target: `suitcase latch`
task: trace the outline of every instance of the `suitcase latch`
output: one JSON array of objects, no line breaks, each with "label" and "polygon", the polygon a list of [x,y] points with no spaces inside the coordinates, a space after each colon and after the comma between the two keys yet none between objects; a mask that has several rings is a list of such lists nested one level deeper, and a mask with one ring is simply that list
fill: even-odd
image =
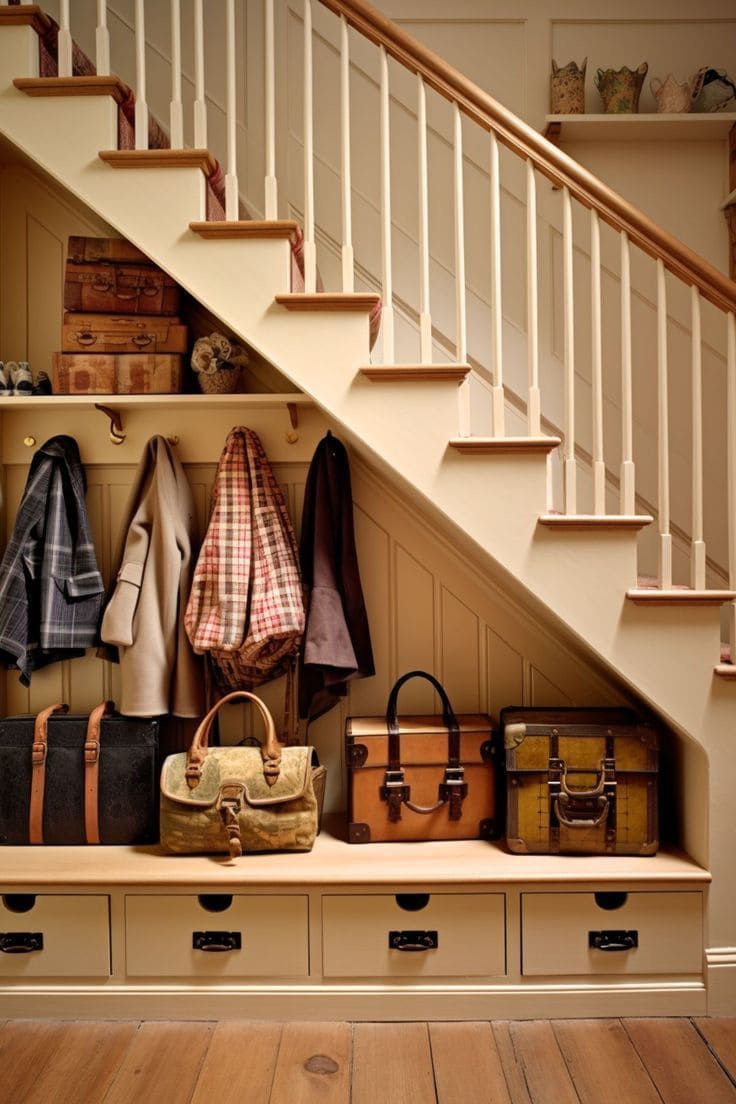
[{"label": "suitcase latch", "polygon": [[389,822],[397,822],[401,820],[401,806],[404,801],[408,802],[410,797],[410,787],[405,782],[403,769],[385,771],[384,783],[379,790],[379,797],[388,803]]}]

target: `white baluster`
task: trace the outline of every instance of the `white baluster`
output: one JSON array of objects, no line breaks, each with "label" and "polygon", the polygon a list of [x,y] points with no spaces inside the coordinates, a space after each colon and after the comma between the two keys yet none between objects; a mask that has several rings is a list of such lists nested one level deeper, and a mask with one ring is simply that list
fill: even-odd
[{"label": "white baluster", "polygon": [[498,143],[494,132],[490,130],[490,139],[491,269],[491,366],[494,382],[492,390],[492,432],[495,437],[505,437],[505,411],[503,373],[503,326],[502,303],[500,191],[500,175]]},{"label": "white baluster", "polygon": [[691,289],[692,369],[692,535],[691,558],[691,585],[694,589],[703,590],[706,586],[706,547],[704,539],[703,518],[703,417],[702,394],[702,353],[700,295],[697,287],[693,285]]},{"label": "white baluster", "polygon": [[422,75],[417,73],[417,105],[418,170],[419,262],[420,358],[422,364],[432,363],[432,324],[430,308],[429,247],[429,204],[426,90]]},{"label": "white baluster", "polygon": [[621,232],[621,354],[622,384],[622,459],[620,475],[620,512],[625,515],[632,515],[636,512],[635,495],[635,467],[633,457],[632,341],[631,314],[630,247],[627,232]]},{"label": "white baluster", "polygon": [[659,525],[659,583],[664,590],[672,586],[672,539],[670,531],[669,427],[668,414],[668,364],[667,341],[667,312],[665,270],[662,260],[657,259],[657,367],[658,389],[658,503]]},{"label": "white baluster", "polygon": [[148,108],[146,94],[145,28],[144,11],[144,0],[135,0],[135,37],[136,71],[135,133],[135,150],[144,150],[148,148]]},{"label": "white baluster", "polygon": [[600,228],[598,213],[595,209],[591,209],[591,328],[592,346],[591,350],[592,390],[592,409],[593,431],[592,438],[594,497],[594,514],[599,515],[605,514],[605,465],[603,458],[603,401],[601,291]]},{"label": "white baluster", "polygon": [[[729,560],[729,589],[736,589],[736,316],[732,311],[726,317],[727,331],[727,497]],[[736,664],[736,601],[731,601],[728,610],[728,637],[730,652],[730,661]]]},{"label": "white baluster", "polygon": [[[465,363],[467,359],[467,328],[464,226],[464,195],[462,117],[459,107],[456,102],[453,106],[454,126],[454,203],[455,225],[455,280],[456,302],[456,362]],[[470,380],[467,376],[459,386],[459,436],[469,436],[471,428],[470,393]]]},{"label": "white baluster", "polygon": [[70,0],[61,0],[59,12],[59,26],[57,52],[58,66],[58,77],[68,77],[72,75],[72,37],[70,27]]},{"label": "white baluster", "polygon": [[97,75],[110,75],[110,42],[107,21],[107,0],[97,0],[96,52],[95,50]]},{"label": "white baluster", "polygon": [[205,93],[204,34],[203,0],[194,0],[194,76],[193,129],[194,147],[200,149],[206,149],[208,144],[207,139],[207,117]]},{"label": "white baluster", "polygon": [[303,248],[305,291],[312,294],[316,288],[316,259],[314,197],[313,109],[313,66],[312,13],[311,0],[304,0],[304,40],[303,44],[304,58],[303,122],[304,136],[304,242]]},{"label": "white baluster", "polygon": [[380,46],[380,105],[381,174],[382,302],[382,322],[383,362],[389,364],[394,362],[394,316],[392,282],[391,215],[390,140],[390,105],[388,67],[388,58],[385,48]]},{"label": "white baluster", "polygon": [[527,346],[529,395],[528,396],[528,432],[530,436],[539,436],[541,432],[541,409],[539,385],[538,315],[537,219],[536,214],[536,186],[533,163],[527,158],[527,242]]},{"label": "white baluster", "polygon": [[183,148],[182,64],[181,51],[181,21],[180,0],[171,0],[171,49],[172,55],[170,121],[171,147],[175,149]]},{"label": "white baluster", "polygon": [[350,62],[348,24],[345,16],[341,15],[341,34],[340,51],[341,73],[341,133],[342,203],[342,288],[344,292],[350,293],[354,291],[354,254],[352,238],[352,208],[350,107]]},{"label": "white baluster", "polygon": [[226,120],[227,146],[225,184],[225,218],[229,221],[237,221],[239,204],[237,169],[237,106],[236,91],[237,87],[235,33],[235,0],[226,0]]},{"label": "white baluster", "polygon": [[273,220],[278,219],[278,199],[276,169],[275,81],[275,45],[273,0],[265,0],[265,133],[266,155],[265,196],[264,214],[266,219]]},{"label": "white baluster", "polygon": [[574,293],[572,204],[569,190],[566,186],[563,190],[563,293],[564,315],[564,371],[565,375],[564,394],[565,408],[563,474],[565,513],[571,515],[577,513],[577,477],[575,447],[575,372],[574,325]]}]

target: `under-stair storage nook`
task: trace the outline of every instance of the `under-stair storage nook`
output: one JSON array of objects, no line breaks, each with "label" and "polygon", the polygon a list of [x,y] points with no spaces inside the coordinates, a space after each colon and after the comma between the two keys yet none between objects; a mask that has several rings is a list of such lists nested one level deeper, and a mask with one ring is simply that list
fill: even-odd
[{"label": "under-stair storage nook", "polygon": [[[692,295],[709,341],[722,314],[729,338],[705,352],[736,382],[736,293],[727,278],[671,241],[586,181],[567,158],[447,66],[429,80],[437,59],[361,1],[307,3],[299,29],[311,45],[312,18],[349,75],[348,40],[362,66],[364,50],[377,49],[383,136],[381,233],[356,225],[356,241],[317,231],[309,167],[300,201],[288,192],[291,167],[277,163],[266,140],[264,198],[242,216],[234,149],[225,166],[226,217],[208,221],[206,183],[214,162],[187,149],[148,150],[138,98],[136,149],[119,150],[115,80],[63,73],[70,28],[59,31],[59,76],[40,77],[37,39],[44,22],[33,4],[0,9],[0,356],[21,346],[38,365],[57,340],[65,239],[71,234],[126,236],[263,360],[260,394],[103,396],[116,421],[95,408],[96,396],[4,397],[0,406],[4,534],[9,533],[34,446],[58,431],[74,435],[89,477],[88,504],[103,574],[109,573],[116,527],[141,450],[154,432],[176,439],[204,528],[217,455],[233,424],[257,430],[298,524],[309,457],[328,428],[350,448],[358,552],[376,657],[376,677],[354,683],[346,700],[314,724],[310,735],[328,769],[328,816],[311,853],[222,857],[168,856],[157,847],[0,848],[0,998],[8,1016],[338,1019],[477,1019],[513,1017],[734,1014],[736,951],[731,804],[734,631],[728,533],[719,524],[707,557],[698,524],[671,524],[667,447],[647,442],[640,484],[634,478],[634,437],[666,410],[667,315]],[[457,709],[498,714],[504,705],[635,704],[664,721],[661,848],[650,857],[513,856],[500,840],[351,845],[345,839],[345,717],[380,713],[397,675],[417,667],[438,672]],[[415,303],[402,284],[392,284],[388,74],[410,51],[421,105],[430,87],[451,101],[455,214],[452,288],[420,241],[420,293]],[[657,320],[655,383],[647,383],[642,424],[624,421],[615,458],[604,457],[602,435],[631,397],[612,403],[601,354],[601,247],[608,262],[611,227],[623,236],[623,272],[639,280],[639,258],[629,264],[628,245],[641,247],[657,278],[646,318]],[[463,132],[470,119],[491,142],[490,367],[475,357],[478,309],[464,283]],[[54,699],[81,710],[117,693],[116,667],[91,654],[39,671],[25,690],[9,671],[1,685],[4,713],[30,712]],[[593,369],[580,386],[585,399],[600,397],[591,431],[574,441],[572,330],[572,199],[594,212],[579,249],[592,287]],[[526,335],[503,313],[499,157],[516,155],[511,177],[527,211],[524,265],[529,331]],[[556,304],[564,320],[566,356],[540,360],[539,318]],[[265,0],[265,40],[293,48],[294,14]],[[535,223],[548,218],[562,281],[543,263]],[[350,207],[349,154],[342,159],[335,209]],[[630,316],[624,307],[618,343],[630,382]],[[228,722],[224,738],[251,734],[247,708]],[[412,690],[406,706],[431,713],[431,691]],[[311,98],[306,95],[304,156],[312,165]],[[700,435],[700,449],[718,462],[728,450]],[[382,333],[371,350],[371,322],[380,298]],[[275,714],[283,705],[282,687],[263,692]],[[562,185],[536,196],[535,173]],[[543,305],[533,282],[539,274],[553,285]],[[294,283],[294,243],[299,244],[302,286]],[[730,459],[715,482],[730,488]],[[265,118],[274,121],[267,77]],[[410,335],[419,352],[405,356]]]}]

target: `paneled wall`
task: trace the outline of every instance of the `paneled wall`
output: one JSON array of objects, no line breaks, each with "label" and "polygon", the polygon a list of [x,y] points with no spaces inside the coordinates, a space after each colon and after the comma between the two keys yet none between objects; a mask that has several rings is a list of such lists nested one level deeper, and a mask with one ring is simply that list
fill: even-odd
[{"label": "paneled wall", "polygon": [[[359,457],[351,456],[356,539],[376,661],[376,677],[354,683],[346,700],[312,726],[309,735],[329,769],[328,805],[340,808],[344,803],[343,733],[347,715],[383,713],[392,682],[408,669],[421,668],[434,672],[443,682],[457,711],[488,711],[495,717],[505,704],[609,703],[623,700],[620,688],[530,609],[524,609],[487,578]],[[267,407],[248,403],[247,396],[235,396],[231,409],[213,410],[195,402],[190,410],[123,411],[127,440],[121,447],[110,444],[105,417],[93,410],[70,412],[13,409],[11,397],[2,405],[2,495],[6,538],[12,527],[33,450],[23,442],[31,434],[38,444],[61,431],[76,437],[89,480],[88,505],[99,560],[106,579],[131,481],[146,440],[155,432],[179,437],[177,449],[193,486],[202,533],[207,523],[214,470],[227,433],[234,424],[246,424],[257,431],[286,494],[297,531],[300,525],[305,478],[314,447],[329,426],[316,408],[299,406],[298,440],[288,440],[291,428],[284,400]],[[30,359],[33,368],[48,367],[49,353],[57,347],[61,314],[64,248],[68,234],[105,234],[107,229],[25,165],[7,163],[0,175],[0,359]],[[81,712],[118,691],[118,670],[89,651],[86,657],[58,664],[34,674],[30,689],[21,688],[15,671],[2,677],[5,712],[27,712],[60,698]],[[435,710],[428,686],[418,680],[403,689],[399,707],[406,712]],[[226,740],[251,733],[249,711],[233,709],[223,725]],[[262,694],[280,719],[284,689],[282,680],[265,687]]]}]

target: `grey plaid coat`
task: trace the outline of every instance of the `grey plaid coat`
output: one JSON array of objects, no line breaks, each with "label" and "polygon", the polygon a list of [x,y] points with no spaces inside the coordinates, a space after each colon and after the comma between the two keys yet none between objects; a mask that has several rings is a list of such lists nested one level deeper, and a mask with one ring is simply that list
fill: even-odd
[{"label": "grey plaid coat", "polygon": [[60,659],[83,655],[86,648],[96,643],[103,592],[103,584],[90,534],[85,498],[86,478],[75,439],[62,435],[49,439],[33,456],[26,485],[0,568],[0,662],[19,669],[21,684],[29,686],[32,671]]}]

